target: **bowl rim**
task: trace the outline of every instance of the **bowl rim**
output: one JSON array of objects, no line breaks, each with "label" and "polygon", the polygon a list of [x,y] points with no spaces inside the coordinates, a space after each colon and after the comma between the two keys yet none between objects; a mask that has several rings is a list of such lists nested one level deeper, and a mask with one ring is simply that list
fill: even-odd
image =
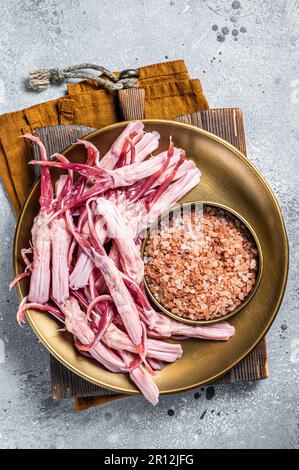
[{"label": "bowl rim", "polygon": [[150,233],[161,221],[164,218],[179,211],[185,207],[193,207],[197,205],[216,207],[229,213],[242,222],[248,230],[255,243],[258,253],[258,275],[254,287],[237,308],[223,316],[207,320],[195,320],[177,315],[167,308],[157,300],[150,288],[145,275],[143,283],[147,293],[152,303],[164,313],[177,321],[187,324],[200,326],[222,322],[227,320],[242,311],[245,306],[252,300],[258,289],[262,278],[264,266],[264,257],[260,242],[255,231],[249,222],[239,213],[235,210],[221,203],[202,200],[197,201],[191,201],[177,204],[160,215],[155,222],[154,221],[147,230],[142,244],[141,253],[142,259],[144,257],[146,246],[149,239]]}]

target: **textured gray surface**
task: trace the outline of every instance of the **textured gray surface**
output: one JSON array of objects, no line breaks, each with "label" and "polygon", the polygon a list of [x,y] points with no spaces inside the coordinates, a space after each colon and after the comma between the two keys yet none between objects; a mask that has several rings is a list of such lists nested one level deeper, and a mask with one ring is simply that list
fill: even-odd
[{"label": "textured gray surface", "polygon": [[[74,412],[70,401],[52,402],[49,398],[49,380],[48,355],[27,326],[23,332],[14,321],[18,301],[15,292],[8,293],[7,284],[11,276],[11,252],[15,221],[3,190],[0,186],[0,261],[1,265],[0,294],[0,446],[8,448],[88,447],[154,447],[158,448],[193,447],[259,447],[278,448],[299,447],[298,384],[299,342],[298,310],[299,304],[298,277],[299,252],[298,247],[298,198],[299,168],[297,152],[298,140],[299,75],[298,64],[298,36],[299,6],[297,0],[241,0],[241,9],[233,9],[231,0],[126,0],[62,0],[0,0],[0,114],[62,95],[64,88],[53,88],[41,95],[27,92],[22,83],[29,70],[40,67],[64,66],[87,61],[99,63],[113,69],[118,69],[171,59],[184,58],[193,77],[200,77],[211,107],[241,106],[244,110],[249,156],[271,184],[283,209],[289,236],[291,255],[290,273],[287,291],[280,312],[268,335],[270,371],[270,378],[261,383],[221,387],[211,390],[198,390],[175,396],[162,397],[155,410],[141,398],[132,398],[79,413]],[[174,409],[174,416],[168,416],[168,409]]]}]

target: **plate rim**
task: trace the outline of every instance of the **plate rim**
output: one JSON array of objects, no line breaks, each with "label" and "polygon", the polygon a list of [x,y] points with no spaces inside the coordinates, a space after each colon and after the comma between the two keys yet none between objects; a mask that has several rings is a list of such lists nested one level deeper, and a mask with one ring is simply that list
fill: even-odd
[{"label": "plate rim", "polygon": [[[260,342],[266,335],[274,321],[277,315],[283,300],[287,283],[289,268],[289,243],[285,224],[281,208],[273,191],[259,170],[254,165],[247,156],[242,153],[234,146],[220,137],[206,130],[193,125],[176,121],[161,119],[140,119],[145,125],[150,124],[161,123],[189,129],[207,137],[219,143],[234,153],[237,157],[242,159],[251,169],[256,175],[268,193],[272,201],[276,208],[280,221],[285,243],[283,248],[286,261],[283,276],[283,282],[278,299],[272,314],[263,331],[249,349],[231,365],[224,370],[204,381],[197,382],[193,384],[165,391],[159,391],[163,395],[172,394],[190,390],[214,382],[230,371],[248,355]],[[60,362],[69,369],[84,379],[96,385],[113,391],[130,395],[141,395],[139,390],[129,390],[125,387],[114,387],[102,381],[96,380],[91,377],[70,364],[52,347],[36,325],[34,323],[31,312],[36,312],[33,310],[27,310],[27,318],[30,325],[37,337],[51,354]],[[12,256],[14,275],[18,272],[18,254],[16,248],[18,237],[26,208],[27,208],[31,194],[39,183],[40,178],[37,178],[31,187],[21,209],[15,229]],[[84,136],[84,140],[89,140],[96,135],[99,135],[107,131],[121,127],[132,121],[120,121],[96,130]],[[73,143],[61,152],[64,155],[73,149],[77,144]],[[24,298],[19,282],[16,287],[19,298],[22,300]]]}]

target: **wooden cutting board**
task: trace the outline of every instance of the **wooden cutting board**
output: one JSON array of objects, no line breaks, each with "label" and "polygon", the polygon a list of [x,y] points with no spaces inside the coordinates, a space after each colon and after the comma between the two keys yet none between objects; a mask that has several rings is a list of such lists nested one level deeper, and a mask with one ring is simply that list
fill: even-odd
[{"label": "wooden cutting board", "polygon": [[[92,406],[108,402],[125,396],[94,385],[86,381],[72,372],[51,356],[50,362],[52,395],[52,399],[67,398],[75,398],[76,409],[80,410]],[[176,120],[200,127],[221,137],[236,147],[246,155],[246,145],[242,111],[238,108],[228,108],[226,109],[212,109],[177,117]],[[254,350],[227,374],[217,381],[217,384],[226,384],[264,379],[268,377],[268,365],[266,341],[265,337]],[[50,155],[56,152],[61,152],[77,139],[82,137],[93,130],[82,126],[55,126],[36,129],[35,134],[41,137]],[[125,119],[138,119],[143,117],[143,108],[134,90],[124,90],[120,100],[120,105]]]}]

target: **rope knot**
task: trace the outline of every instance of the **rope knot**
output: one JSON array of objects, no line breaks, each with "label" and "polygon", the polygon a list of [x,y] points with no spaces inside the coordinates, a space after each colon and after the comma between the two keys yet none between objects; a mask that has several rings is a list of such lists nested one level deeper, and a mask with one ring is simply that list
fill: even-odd
[{"label": "rope knot", "polygon": [[[138,88],[138,78],[134,77],[134,76],[118,77],[112,72],[105,68],[94,64],[82,64],[62,69],[57,68],[45,69],[38,69],[29,73],[28,80],[28,88],[37,91],[45,91],[51,83],[56,84],[60,84],[64,83],[65,79],[93,79],[106,89],[114,90],[120,90],[124,88]],[[89,69],[100,72],[100,75],[96,75],[88,71],[86,71]],[[100,76],[105,76],[109,79],[104,79]]]},{"label": "rope knot", "polygon": [[49,82],[52,83],[57,84],[61,84],[65,81],[65,77],[64,73],[61,69],[57,68],[52,68],[54,69],[49,69]]},{"label": "rope knot", "polygon": [[56,67],[52,69],[38,69],[31,72],[28,77],[28,87],[33,90],[38,91],[42,91],[46,90],[51,83],[60,84],[64,82],[65,78],[64,72]]},{"label": "rope knot", "polygon": [[134,88],[138,88],[139,86],[138,79],[136,78],[123,78],[125,79],[120,79],[117,83],[121,84],[121,86],[119,89],[125,88],[124,89]]}]

